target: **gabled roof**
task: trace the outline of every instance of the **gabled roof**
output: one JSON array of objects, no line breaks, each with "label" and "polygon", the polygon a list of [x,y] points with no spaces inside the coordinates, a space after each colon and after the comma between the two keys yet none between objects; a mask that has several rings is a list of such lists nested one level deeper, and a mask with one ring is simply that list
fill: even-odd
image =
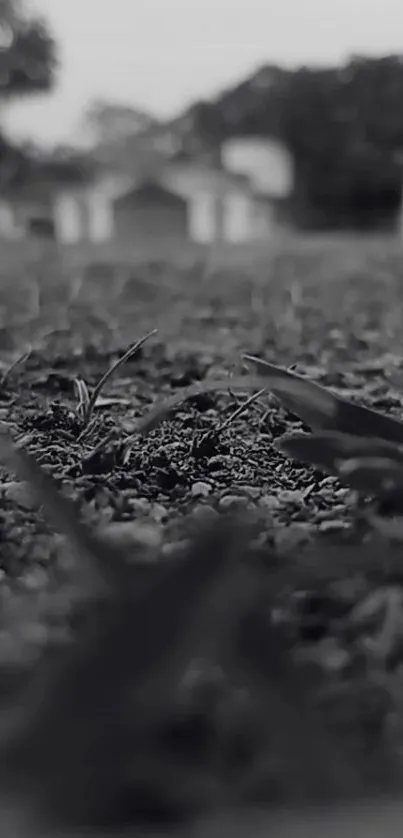
[{"label": "gabled roof", "polygon": [[142,198],[147,197],[155,201],[161,200],[161,204],[186,204],[186,200],[176,193],[168,189],[161,183],[154,180],[148,179],[141,182],[135,183],[129,188],[114,199],[114,202],[120,201],[134,197]]}]

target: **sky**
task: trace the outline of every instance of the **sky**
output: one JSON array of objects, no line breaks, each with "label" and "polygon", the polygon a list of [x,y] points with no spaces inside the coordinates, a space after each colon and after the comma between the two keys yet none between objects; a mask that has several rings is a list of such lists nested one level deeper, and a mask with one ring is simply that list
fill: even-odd
[{"label": "sky", "polygon": [[52,93],[45,96],[27,98],[7,107],[2,115],[2,123],[13,137],[45,144],[82,141],[82,116],[90,103],[100,98],[145,108],[159,116],[173,116],[196,99],[211,97],[224,88],[241,80],[263,63],[276,63],[290,67],[303,63],[315,65],[340,62],[352,54],[380,55],[403,52],[403,4],[400,0],[243,0],[26,0],[25,5],[45,18],[58,45],[60,64],[56,85]]}]

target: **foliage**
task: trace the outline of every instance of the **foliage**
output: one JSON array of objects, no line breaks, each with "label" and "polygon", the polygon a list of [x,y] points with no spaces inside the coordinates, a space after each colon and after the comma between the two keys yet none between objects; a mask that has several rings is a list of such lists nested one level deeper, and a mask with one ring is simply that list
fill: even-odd
[{"label": "foliage", "polygon": [[[46,91],[51,88],[56,68],[56,46],[43,21],[27,16],[21,3],[16,0],[0,0],[0,97],[7,101],[12,97]],[[0,136],[0,180],[3,186],[16,180],[24,180],[31,165],[29,154],[23,148],[15,148],[4,136]]]},{"label": "foliage", "polygon": [[52,84],[56,67],[56,50],[54,41],[42,20],[27,17],[21,3],[10,0],[1,0],[0,5],[0,95],[6,97],[48,90]]},{"label": "foliage", "polygon": [[142,109],[124,105],[106,100],[97,100],[89,106],[84,117],[85,126],[97,143],[115,143],[131,137],[143,134],[159,124],[153,116]]},{"label": "foliage", "polygon": [[306,213],[307,204],[316,209],[315,223],[321,218],[332,223],[356,223],[364,226],[384,215],[393,214],[399,204],[401,171],[400,152],[403,145],[403,114],[401,106],[403,91],[403,57],[393,55],[378,59],[354,57],[341,67],[314,68],[302,67],[290,72],[274,66],[264,67],[234,88],[225,92],[211,103],[199,102],[188,112],[188,136],[195,134],[213,147],[231,136],[266,136],[278,138],[285,142],[292,154],[296,165],[296,198]]}]

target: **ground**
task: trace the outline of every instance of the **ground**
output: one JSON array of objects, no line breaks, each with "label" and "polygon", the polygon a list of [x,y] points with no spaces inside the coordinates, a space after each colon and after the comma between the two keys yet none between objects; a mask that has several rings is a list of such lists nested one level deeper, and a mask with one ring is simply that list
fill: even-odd
[{"label": "ground", "polygon": [[[346,239],[289,240],[260,252],[235,250],[225,254],[182,254],[140,259],[130,255],[92,254],[88,267],[74,254],[59,254],[49,245],[33,254],[7,252],[1,267],[0,304],[0,357],[5,375],[0,396],[0,417],[54,475],[66,493],[78,501],[84,516],[99,525],[113,524],[112,536],[134,540],[148,556],[168,555],[185,542],[194,524],[224,511],[254,510],[260,524],[259,555],[266,550],[268,571],[272,574],[277,616],[287,627],[296,660],[312,672],[332,723],[343,732],[371,787],[400,783],[402,732],[403,587],[399,540],[388,518],[381,533],[364,522],[356,496],[334,478],[289,460],[272,445],[286,430],[303,424],[264,394],[234,420],[226,422],[247,396],[231,390],[231,376],[245,372],[242,353],[256,354],[284,367],[294,364],[313,378],[352,399],[399,417],[403,417],[403,253],[394,239]],[[38,650],[51,630],[62,632],[60,624],[44,627],[40,614],[46,591],[57,588],[56,560],[63,549],[22,485],[3,468],[1,474],[1,528],[0,589],[7,616],[0,639],[2,661]],[[139,418],[157,401],[190,384],[219,376],[228,376],[228,392],[207,394],[187,401],[147,436],[130,436]],[[159,331],[110,378],[94,411],[94,419],[82,439],[76,378],[85,382],[90,392],[104,373],[134,342],[155,328]],[[251,795],[267,794],[257,779]]]}]

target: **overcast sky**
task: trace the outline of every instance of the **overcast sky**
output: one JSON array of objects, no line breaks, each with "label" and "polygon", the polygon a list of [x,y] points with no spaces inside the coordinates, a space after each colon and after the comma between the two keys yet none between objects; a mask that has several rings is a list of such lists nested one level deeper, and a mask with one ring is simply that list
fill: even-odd
[{"label": "overcast sky", "polygon": [[61,64],[56,88],[51,95],[13,105],[3,119],[14,135],[44,142],[67,141],[79,136],[80,115],[91,100],[102,97],[144,107],[160,115],[170,116],[196,98],[207,97],[244,77],[262,63],[271,62],[287,65],[336,62],[354,53],[377,55],[403,51],[403,0],[248,0],[30,0],[26,4],[45,17],[58,44]]}]

